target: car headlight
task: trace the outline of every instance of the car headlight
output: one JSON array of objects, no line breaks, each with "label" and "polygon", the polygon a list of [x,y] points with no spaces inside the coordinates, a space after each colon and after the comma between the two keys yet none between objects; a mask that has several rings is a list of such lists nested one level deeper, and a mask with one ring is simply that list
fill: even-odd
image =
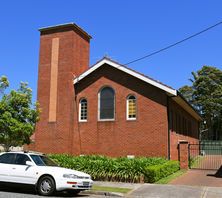
[{"label": "car headlight", "polygon": [[77,175],[73,174],[63,174],[63,177],[66,178],[70,178],[77,179],[79,177]]}]

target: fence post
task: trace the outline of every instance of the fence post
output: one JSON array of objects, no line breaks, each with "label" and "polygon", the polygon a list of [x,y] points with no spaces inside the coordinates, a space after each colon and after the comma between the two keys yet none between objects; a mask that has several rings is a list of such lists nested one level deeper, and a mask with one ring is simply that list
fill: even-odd
[{"label": "fence post", "polygon": [[189,162],[188,156],[189,158],[188,153],[188,141],[184,140],[180,140],[179,143],[179,157],[180,165],[180,169],[187,169],[189,168],[189,164],[188,160]]}]

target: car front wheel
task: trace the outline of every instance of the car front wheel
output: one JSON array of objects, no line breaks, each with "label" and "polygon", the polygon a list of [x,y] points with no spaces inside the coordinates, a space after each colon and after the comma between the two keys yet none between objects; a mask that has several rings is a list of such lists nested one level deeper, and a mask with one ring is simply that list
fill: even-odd
[{"label": "car front wheel", "polygon": [[55,190],[55,183],[52,177],[48,176],[45,176],[41,178],[38,183],[37,189],[39,194],[44,196],[48,196],[53,194]]}]

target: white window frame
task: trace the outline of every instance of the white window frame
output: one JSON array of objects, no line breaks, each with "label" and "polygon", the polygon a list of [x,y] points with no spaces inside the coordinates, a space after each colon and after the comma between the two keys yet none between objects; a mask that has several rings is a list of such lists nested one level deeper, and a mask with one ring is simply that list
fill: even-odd
[{"label": "white window frame", "polygon": [[[79,122],[87,122],[88,116],[88,100],[85,98],[81,98],[79,101]],[[87,105],[86,114],[87,119],[81,119],[82,107],[82,103],[81,102],[82,100],[86,100]]]},{"label": "white window frame", "polygon": [[[111,86],[104,86],[101,88],[100,89],[98,93],[98,121],[115,121],[115,116],[116,112],[115,109],[116,105],[115,107],[116,103],[115,105],[116,96],[115,91]],[[101,92],[104,88],[108,88],[107,87],[112,89],[114,92],[114,118],[110,119],[101,119],[100,116],[100,96]]]},{"label": "white window frame", "polygon": [[[137,97],[135,95],[131,94],[127,96],[126,101],[126,120],[137,120]],[[135,106],[136,109],[136,117],[134,118],[130,118],[129,115],[129,97],[131,96],[135,97],[136,105],[135,103],[136,107]]]}]

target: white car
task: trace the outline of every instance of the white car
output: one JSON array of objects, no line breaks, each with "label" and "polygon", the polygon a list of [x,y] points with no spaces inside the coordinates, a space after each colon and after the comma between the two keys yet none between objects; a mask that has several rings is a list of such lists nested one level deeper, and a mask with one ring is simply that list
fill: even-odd
[{"label": "white car", "polygon": [[6,152],[0,154],[0,182],[14,183],[23,184],[30,184],[35,186],[38,193],[45,196],[53,194],[56,191],[68,191],[76,194],[81,191],[91,189],[93,182],[88,174],[78,171],[59,167],[51,160],[45,155],[32,152]]}]

